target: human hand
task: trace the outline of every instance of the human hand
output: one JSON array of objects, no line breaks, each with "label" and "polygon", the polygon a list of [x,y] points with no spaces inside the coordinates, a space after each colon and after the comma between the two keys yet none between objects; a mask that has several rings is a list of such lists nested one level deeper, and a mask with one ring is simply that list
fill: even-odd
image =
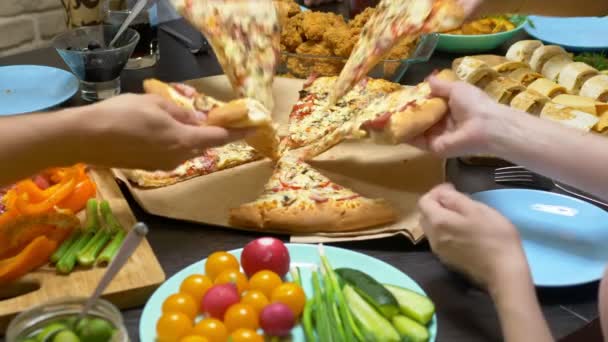
[{"label": "human hand", "polygon": [[433,96],[442,97],[448,102],[449,112],[444,119],[421,135],[408,142],[422,149],[428,150],[446,157],[455,157],[470,154],[487,154],[492,153],[497,134],[505,127],[505,121],[519,114],[512,110],[495,102],[481,90],[469,84],[462,82],[450,82],[431,76],[429,80]]},{"label": "human hand", "polygon": [[474,281],[490,290],[494,290],[511,277],[516,277],[529,271],[517,229],[503,216],[493,209],[483,204],[472,200],[464,194],[457,192],[450,184],[444,184],[435,188],[419,200],[419,207],[422,214],[421,225],[428,239],[433,252],[447,265],[468,275]]},{"label": "human hand", "polygon": [[160,169],[165,170],[172,169],[184,161],[202,154],[205,148],[221,145],[244,137],[247,131],[237,130],[228,130],[218,127],[200,127],[201,117],[170,102],[157,95],[145,95],[125,94],[88,106],[78,108],[72,111],[76,118],[80,140],[84,142],[79,154],[80,161],[85,161],[94,164],[112,167],[135,168],[154,170]]}]

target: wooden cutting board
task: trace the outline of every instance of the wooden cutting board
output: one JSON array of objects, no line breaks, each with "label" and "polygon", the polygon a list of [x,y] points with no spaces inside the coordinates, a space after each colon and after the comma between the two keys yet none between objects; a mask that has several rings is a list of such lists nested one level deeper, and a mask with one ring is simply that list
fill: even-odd
[{"label": "wooden cutting board", "polygon": [[[51,266],[45,266],[8,286],[0,286],[0,334],[4,334],[11,319],[17,314],[23,311],[46,302],[69,296],[77,297],[90,295],[107,268],[94,267],[90,269],[77,269],[68,276],[58,275]],[[165,275],[147,240],[144,239],[133,255],[114,279],[102,296],[120,308],[128,308],[144,304],[153,291],[165,280]],[[112,175],[108,170],[93,170],[90,174],[97,185],[98,193],[98,198],[108,200],[115,215],[121,224],[127,229],[133,226],[136,220]]]}]

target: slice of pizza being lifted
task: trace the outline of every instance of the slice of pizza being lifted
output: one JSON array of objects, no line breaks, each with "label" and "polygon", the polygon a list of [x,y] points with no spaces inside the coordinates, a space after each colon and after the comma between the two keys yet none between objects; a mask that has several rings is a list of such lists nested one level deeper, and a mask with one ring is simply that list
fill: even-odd
[{"label": "slice of pizza being lifted", "polygon": [[239,97],[253,98],[258,100],[267,108],[272,111],[274,104],[272,90],[272,85],[280,54],[280,28],[279,21],[275,6],[271,0],[171,0],[177,11],[206,36],[216,55],[221,66]]},{"label": "slice of pizza being lifted", "polygon": [[175,83],[168,84],[155,79],[146,79],[144,83],[144,90],[148,93],[157,94],[185,108],[205,115],[206,119],[201,121],[201,125],[208,125],[236,129],[252,128],[256,130],[244,140],[263,155],[274,160],[278,158],[278,142],[277,126],[272,120],[270,112],[258,101],[250,98],[238,99],[227,103],[201,93],[194,88],[185,84]]},{"label": "slice of pizza being lifted", "polygon": [[367,75],[380,60],[397,44],[403,40],[412,41],[422,34],[453,29],[458,27],[463,23],[465,16],[463,8],[454,0],[382,0],[378,5],[375,12],[363,28],[359,39],[350,57],[342,70],[330,96],[330,103],[334,103],[343,96],[356,84]]},{"label": "slice of pizza being lifted", "polygon": [[[421,134],[439,122],[447,112],[448,108],[444,99],[433,97],[430,86],[428,82],[423,82],[414,87],[402,86],[395,90],[374,99],[358,111],[354,117],[321,138],[305,146],[296,153],[302,160],[309,160],[324,152],[348,138],[372,138],[376,143],[385,144],[396,144],[403,143]],[[456,75],[451,70],[444,70],[436,74],[438,78],[451,81],[457,81]]]},{"label": "slice of pizza being lifted", "polygon": [[402,88],[401,85],[380,79],[365,78],[334,105],[329,107],[328,97],[337,77],[311,77],[304,84],[303,88],[300,92],[300,97],[289,116],[288,135],[282,140],[280,149],[281,153],[307,146],[322,139],[335,130],[356,117],[364,109],[375,100],[383,98],[388,94]]},{"label": "slice of pizza being lifted", "polygon": [[307,164],[295,158],[291,155],[286,155],[279,160],[270,179],[265,186],[263,194],[256,200],[242,205],[230,211],[230,224],[237,227],[276,231],[286,231],[298,233],[349,231],[362,229],[392,222],[397,219],[397,213],[385,200],[367,198],[349,189],[335,183]]}]

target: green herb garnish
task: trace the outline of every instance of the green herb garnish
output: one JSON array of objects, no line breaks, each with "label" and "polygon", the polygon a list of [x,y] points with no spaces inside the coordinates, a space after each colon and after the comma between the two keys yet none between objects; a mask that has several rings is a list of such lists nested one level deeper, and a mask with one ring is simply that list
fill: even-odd
[{"label": "green herb garnish", "polygon": [[583,62],[601,71],[604,70],[608,70],[608,57],[605,52],[594,53],[587,52],[574,56],[574,60],[578,62]]}]

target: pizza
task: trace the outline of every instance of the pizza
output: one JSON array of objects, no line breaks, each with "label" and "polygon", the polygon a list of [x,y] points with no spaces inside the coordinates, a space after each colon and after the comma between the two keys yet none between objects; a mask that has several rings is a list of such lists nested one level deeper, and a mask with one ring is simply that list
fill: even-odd
[{"label": "pizza", "polygon": [[383,80],[366,78],[355,87],[334,105],[329,105],[329,94],[338,77],[311,77],[305,83],[299,95],[299,99],[293,107],[289,116],[288,131],[287,136],[282,139],[280,149],[281,153],[307,146],[321,139],[357,116],[375,99],[383,98],[387,94],[403,87],[398,84]]},{"label": "pizza", "polygon": [[130,181],[138,186],[145,188],[152,188],[168,186],[200,176],[209,174],[241,165],[264,158],[250,146],[243,142],[234,142],[225,145],[206,149],[201,156],[196,157],[186,161],[173,170],[169,171],[123,170],[123,172]]},{"label": "pizza", "polygon": [[[432,97],[430,85],[425,81],[413,87],[397,85],[390,91],[374,97],[363,107],[358,110],[352,118],[319,139],[301,149],[298,153],[299,157],[305,160],[309,160],[343,141],[348,138],[372,138],[376,143],[389,144],[397,144],[402,143],[423,133],[442,119],[448,110],[446,102],[440,98]],[[457,76],[451,70],[444,70],[437,74],[439,78],[452,81],[456,80]]]},{"label": "pizza", "polygon": [[280,26],[275,6],[271,0],[171,0],[178,12],[205,35],[216,55],[221,66],[239,97],[258,99],[266,108],[273,109],[272,85],[280,54]]},{"label": "pizza", "polygon": [[144,83],[144,90],[148,93],[158,94],[187,109],[202,114],[206,119],[201,118],[200,125],[210,125],[234,129],[255,128],[254,132],[244,140],[263,155],[274,160],[278,158],[278,141],[277,126],[273,123],[270,112],[257,100],[249,98],[238,99],[226,103],[201,93],[194,88],[185,84],[175,83],[168,84],[155,79],[146,79]]},{"label": "pizza", "polygon": [[342,70],[330,96],[330,103],[334,103],[343,96],[356,84],[367,75],[370,70],[399,42],[413,40],[424,33],[439,31],[445,31],[459,27],[465,19],[464,9],[454,0],[404,0],[400,1],[388,0],[382,0],[378,5],[375,12],[363,28],[359,39],[350,57]]},{"label": "pizza", "polygon": [[277,164],[271,177],[265,185],[264,190],[260,197],[252,202],[244,204],[230,211],[230,224],[238,227],[265,230],[305,233],[355,230],[392,222],[397,219],[396,211],[385,200],[367,198],[353,191],[334,182],[304,162],[289,154],[281,158]]}]

